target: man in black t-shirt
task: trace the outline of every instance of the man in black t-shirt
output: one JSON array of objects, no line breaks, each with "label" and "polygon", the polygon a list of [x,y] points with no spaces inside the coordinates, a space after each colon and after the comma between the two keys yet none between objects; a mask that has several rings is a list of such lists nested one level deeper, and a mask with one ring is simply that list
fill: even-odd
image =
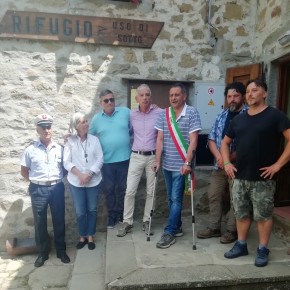
[{"label": "man in black t-shirt", "polygon": [[[232,249],[224,254],[227,259],[236,258],[240,256],[248,255],[247,245],[246,241],[251,224],[254,219],[257,223],[259,238],[259,244],[255,261],[255,265],[259,267],[267,266],[268,261],[269,249],[267,248],[271,233],[272,227],[272,216],[274,205],[275,182],[272,178],[290,159],[290,121],[283,113],[276,109],[267,106],[265,101],[267,94],[267,85],[262,81],[257,79],[248,81],[246,92],[246,99],[249,109],[247,113],[236,116],[231,122],[221,145],[221,153],[223,158],[225,170],[229,178],[233,179],[232,192],[232,200],[236,218],[238,236],[238,240]],[[234,166],[230,161],[230,154],[229,147],[233,139],[235,139],[236,147],[236,161]],[[288,142],[282,154],[278,155],[282,135]]]}]

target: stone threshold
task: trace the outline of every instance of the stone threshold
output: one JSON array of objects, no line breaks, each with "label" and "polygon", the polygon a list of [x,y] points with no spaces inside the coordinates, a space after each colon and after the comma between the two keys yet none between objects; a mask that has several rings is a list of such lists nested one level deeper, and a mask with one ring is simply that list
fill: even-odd
[{"label": "stone threshold", "polygon": [[[251,229],[248,242],[249,255],[235,259],[229,260],[224,258],[223,254],[231,248],[233,244],[225,245],[219,243],[219,238],[215,238],[203,240],[197,239],[197,251],[192,251],[192,225],[189,216],[183,224],[184,236],[176,239],[176,243],[167,249],[156,249],[156,243],[160,238],[166,219],[154,220],[155,235],[151,237],[150,242],[146,242],[146,237],[141,230],[141,222],[134,222],[133,231],[122,238],[116,237],[117,229],[109,230],[107,236],[105,281],[107,289],[114,290],[120,289],[125,290],[133,290],[144,289],[149,290],[161,289],[165,290],[202,288],[203,289],[281,289],[290,289],[290,256],[286,255],[287,249],[285,242],[273,235],[269,247],[271,251],[269,265],[262,268],[254,266],[257,243],[257,230],[254,224]],[[196,231],[205,225],[206,216],[197,220]]]}]

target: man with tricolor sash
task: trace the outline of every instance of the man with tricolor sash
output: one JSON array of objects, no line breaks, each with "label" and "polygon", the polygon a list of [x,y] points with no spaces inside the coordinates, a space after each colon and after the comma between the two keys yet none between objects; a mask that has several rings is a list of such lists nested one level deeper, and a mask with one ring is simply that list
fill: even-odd
[{"label": "man with tricolor sash", "polygon": [[168,196],[168,200],[169,212],[168,223],[165,228],[161,240],[155,245],[159,248],[167,248],[176,242],[175,238],[183,235],[182,228],[181,214],[183,202],[183,195],[185,187],[185,176],[191,172],[191,162],[194,162],[194,156],[198,141],[198,133],[201,129],[201,123],[198,111],[193,107],[186,104],[187,93],[185,86],[181,83],[175,83],[170,87],[169,95],[170,107],[160,114],[155,127],[158,131],[156,147],[156,169],[159,170],[162,156],[162,165]]}]

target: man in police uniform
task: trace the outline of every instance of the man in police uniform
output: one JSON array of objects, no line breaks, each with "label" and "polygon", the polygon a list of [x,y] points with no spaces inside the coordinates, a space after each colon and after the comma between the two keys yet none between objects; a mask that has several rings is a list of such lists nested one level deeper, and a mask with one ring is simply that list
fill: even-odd
[{"label": "man in police uniform", "polygon": [[66,255],[65,232],[65,214],[64,191],[64,185],[62,181],[64,174],[62,163],[63,147],[52,141],[52,127],[53,120],[51,116],[47,114],[40,114],[35,119],[36,129],[40,139],[29,146],[25,150],[21,160],[21,174],[25,179],[30,181],[29,188],[34,218],[35,230],[35,238],[39,254],[34,264],[37,267],[41,267],[48,258],[50,247],[49,237],[47,229],[47,210],[49,204],[51,213],[54,233],[54,239],[57,256],[63,263],[70,263],[70,258]]}]

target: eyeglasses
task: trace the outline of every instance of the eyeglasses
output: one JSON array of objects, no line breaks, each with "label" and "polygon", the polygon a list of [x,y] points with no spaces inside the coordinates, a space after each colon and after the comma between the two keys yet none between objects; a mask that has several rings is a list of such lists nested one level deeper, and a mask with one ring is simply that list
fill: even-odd
[{"label": "eyeglasses", "polygon": [[105,99],[104,100],[103,99],[104,103],[108,104],[109,102],[114,103],[115,99],[114,101],[114,98],[108,98],[110,99]]}]

